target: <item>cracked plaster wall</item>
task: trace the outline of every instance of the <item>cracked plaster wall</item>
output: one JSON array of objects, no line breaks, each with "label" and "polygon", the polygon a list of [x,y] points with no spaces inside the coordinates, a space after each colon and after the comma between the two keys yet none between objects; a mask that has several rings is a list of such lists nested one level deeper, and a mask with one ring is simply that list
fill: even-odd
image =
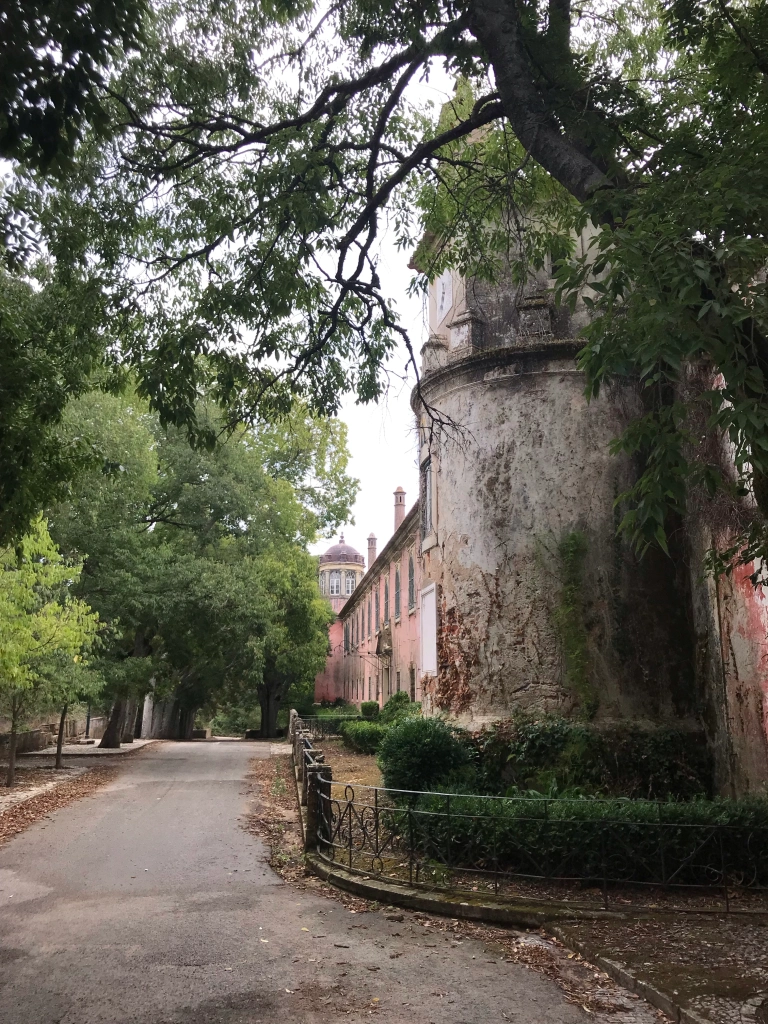
[{"label": "cracked plaster wall", "polygon": [[585,381],[575,364],[574,328],[551,309],[539,282],[533,281],[527,290],[470,288],[454,278],[449,290],[453,303],[431,303],[431,335],[423,350],[422,394],[439,424],[417,407],[422,430],[421,461],[432,457],[434,530],[423,544],[422,586],[433,580],[439,587],[438,674],[424,683],[429,709],[449,711],[460,720],[477,726],[519,710],[583,714],[584,701],[569,681],[557,615],[563,579],[557,544],[572,531],[582,531],[587,541],[581,592],[589,682],[597,702],[597,720],[630,720],[652,724],[673,720],[694,723],[691,631],[687,616],[686,579],[671,560],[654,552],[639,565],[625,544],[617,541],[614,500],[632,478],[631,463],[610,455],[609,444],[640,406],[632,383],[610,388],[588,406],[583,395]]}]

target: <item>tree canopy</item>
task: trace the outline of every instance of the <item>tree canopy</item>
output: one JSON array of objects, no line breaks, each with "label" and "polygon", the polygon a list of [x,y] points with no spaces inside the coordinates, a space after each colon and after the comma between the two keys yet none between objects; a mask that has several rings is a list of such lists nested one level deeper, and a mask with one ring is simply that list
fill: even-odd
[{"label": "tree canopy", "polygon": [[[326,659],[328,610],[318,591],[316,561],[305,550],[319,530],[347,520],[357,484],[346,475],[347,456],[344,431],[333,420],[318,421],[298,406],[281,430],[275,425],[238,429],[211,451],[191,448],[182,430],[162,427],[143,401],[131,392],[118,396],[93,392],[70,404],[63,419],[62,436],[81,436],[104,453],[105,463],[84,468],[68,499],[51,508],[51,531],[65,552],[81,553],[85,560],[77,591],[111,630],[97,662],[115,702],[136,702],[151,689],[158,700],[171,696],[188,713],[226,701],[265,702],[264,722],[274,731],[279,703],[291,685],[311,681]],[[200,422],[216,430],[222,416],[212,407],[201,404],[195,412]]]},{"label": "tree canopy", "polygon": [[[582,359],[593,394],[614,374],[637,374],[645,384],[649,414],[619,445],[642,455],[645,466],[624,525],[638,546],[664,541],[668,509],[681,510],[690,480],[736,492],[752,489],[762,507],[768,463],[766,416],[765,234],[766,72],[768,68],[768,5],[763,1],[629,0],[573,6],[568,0],[431,0],[427,3],[347,1],[343,3],[156,0],[143,18],[141,41],[114,58],[111,75],[94,89],[111,129],[85,132],[63,186],[22,165],[7,201],[31,217],[40,244],[56,275],[76,268],[96,284],[109,309],[115,350],[135,367],[139,389],[165,423],[183,427],[197,443],[211,441],[195,415],[201,389],[226,407],[230,424],[285,413],[298,396],[315,411],[334,412],[347,389],[367,402],[385,386],[384,364],[399,337],[410,343],[379,278],[377,239],[388,224],[407,248],[428,231],[438,240],[422,270],[427,278],[449,263],[469,274],[498,274],[512,252],[517,268],[550,262],[564,301],[582,292],[594,311]],[[439,117],[420,110],[418,86],[438,63],[468,86]],[[734,446],[738,471],[734,479],[694,442],[703,430],[725,432]],[[585,255],[573,249],[574,239],[590,225],[597,231]],[[710,368],[693,387],[687,367]],[[749,551],[758,552],[764,532],[757,526]]]}]

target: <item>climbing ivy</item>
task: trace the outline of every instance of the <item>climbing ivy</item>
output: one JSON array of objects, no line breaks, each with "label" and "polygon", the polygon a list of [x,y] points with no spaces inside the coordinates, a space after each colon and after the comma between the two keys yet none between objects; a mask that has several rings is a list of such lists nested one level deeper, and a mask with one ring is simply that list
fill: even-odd
[{"label": "climbing ivy", "polygon": [[581,712],[588,719],[593,717],[597,710],[599,699],[589,676],[588,651],[584,609],[584,567],[588,546],[586,535],[579,531],[573,531],[564,535],[558,546],[562,585],[558,604],[554,616],[560,635],[563,648],[565,667],[565,678],[568,686],[578,699]]}]

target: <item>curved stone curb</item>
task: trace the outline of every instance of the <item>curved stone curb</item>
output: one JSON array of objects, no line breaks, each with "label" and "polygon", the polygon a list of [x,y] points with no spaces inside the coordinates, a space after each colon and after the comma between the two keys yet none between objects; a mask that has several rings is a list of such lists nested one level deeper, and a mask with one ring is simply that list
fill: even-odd
[{"label": "curved stone curb", "polygon": [[599,954],[592,953],[587,946],[571,937],[567,932],[555,925],[545,929],[569,948],[580,954],[590,963],[598,967],[623,987],[635,993],[660,1010],[678,1024],[712,1024],[712,1021],[701,1016],[694,1011],[679,1006],[669,995],[637,977],[632,971],[618,963]]},{"label": "curved stone curb", "polygon": [[359,876],[349,872],[338,866],[331,867],[314,853],[309,852],[304,855],[307,866],[320,877],[338,887],[363,898],[377,902],[457,918],[525,928],[541,928],[551,921],[604,919],[611,918],[626,919],[627,915],[614,911],[588,910],[521,900],[517,902],[467,901],[454,894],[427,891],[412,887]]}]

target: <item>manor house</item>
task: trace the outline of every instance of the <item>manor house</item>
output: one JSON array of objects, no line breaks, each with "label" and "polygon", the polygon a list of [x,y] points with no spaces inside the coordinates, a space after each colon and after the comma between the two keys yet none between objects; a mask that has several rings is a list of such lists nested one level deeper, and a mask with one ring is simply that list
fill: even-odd
[{"label": "manor house", "polygon": [[630,487],[636,470],[630,459],[610,454],[610,443],[643,410],[637,383],[628,379],[612,382],[589,404],[584,396],[585,380],[576,363],[577,331],[587,314],[582,305],[572,314],[553,306],[547,267],[521,287],[508,281],[494,286],[447,271],[429,288],[429,337],[423,347],[420,385],[411,398],[419,434],[420,496],[407,514],[402,489],[395,491],[394,533],[377,556],[375,537],[369,538],[368,560],[342,541],[320,558],[320,584],[338,616],[330,631],[331,648],[326,669],[317,679],[316,700],[383,701],[404,688],[431,714],[442,713],[473,729],[517,713],[566,715],[601,725],[624,723],[650,730],[670,725],[697,733],[713,753],[718,787],[725,794],[762,790],[768,779],[768,609],[763,591],[751,588],[748,568],[716,581],[701,573],[705,550],[730,541],[693,512],[673,540],[669,555],[653,549],[640,560],[617,533],[616,498]]}]

